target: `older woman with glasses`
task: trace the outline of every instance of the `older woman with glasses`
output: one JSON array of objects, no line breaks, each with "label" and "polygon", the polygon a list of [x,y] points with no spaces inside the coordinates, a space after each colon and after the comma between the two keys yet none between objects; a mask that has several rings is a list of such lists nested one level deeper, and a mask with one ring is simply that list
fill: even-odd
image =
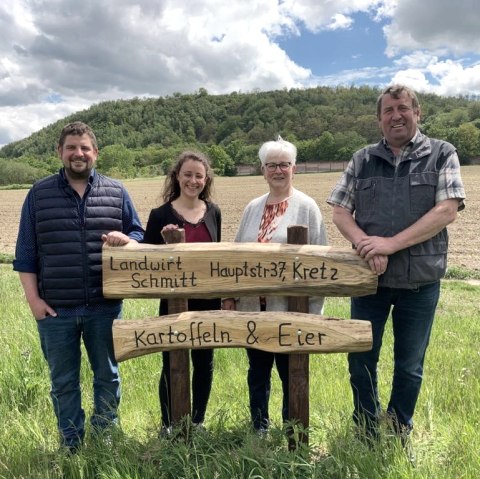
[{"label": "older woman with glasses", "polygon": [[[270,189],[267,193],[251,201],[245,208],[235,240],[238,242],[287,243],[287,226],[294,225],[307,225],[309,229],[309,244],[327,245],[326,230],[319,207],[313,199],[293,187],[297,149],[293,144],[278,137],[278,141],[270,141],[263,144],[258,153],[263,174]],[[252,349],[247,349],[249,363],[248,378],[250,409],[253,428],[261,434],[267,432],[269,425],[269,416],[268,407],[271,385],[271,372],[275,361],[282,384],[283,396],[282,418],[285,423],[288,419],[288,355]],[[287,297],[278,296],[268,296],[266,297],[243,297],[237,300],[231,298],[224,300],[222,308],[243,311],[287,311],[288,307]],[[310,313],[321,314],[323,309],[324,297],[310,297],[309,302]]]}]

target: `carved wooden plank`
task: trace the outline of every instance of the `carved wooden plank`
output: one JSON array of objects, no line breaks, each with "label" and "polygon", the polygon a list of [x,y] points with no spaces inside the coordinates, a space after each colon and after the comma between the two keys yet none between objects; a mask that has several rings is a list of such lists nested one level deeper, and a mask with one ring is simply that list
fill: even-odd
[{"label": "carved wooden plank", "polygon": [[323,353],[368,351],[372,346],[371,324],[367,321],[337,319],[319,315],[288,312],[246,312],[214,310],[216,311],[191,311],[183,313],[139,320],[116,320],[113,324],[113,335],[116,359],[121,361],[159,351],[171,351],[186,349],[248,347],[272,352]]},{"label": "carved wooden plank", "polygon": [[183,243],[163,245],[134,244],[121,247],[103,246],[103,287],[105,296],[111,298],[158,297],[167,298],[174,297],[197,298],[257,295],[334,296],[358,296],[375,293],[377,286],[377,276],[371,272],[366,262],[350,249],[333,248],[329,246],[222,242],[224,243]]}]

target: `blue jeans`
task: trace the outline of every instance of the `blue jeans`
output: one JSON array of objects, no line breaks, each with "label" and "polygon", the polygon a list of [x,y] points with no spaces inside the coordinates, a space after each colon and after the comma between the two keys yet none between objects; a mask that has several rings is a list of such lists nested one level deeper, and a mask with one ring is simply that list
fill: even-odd
[{"label": "blue jeans", "polygon": [[70,317],[66,316],[48,317],[37,322],[43,354],[49,366],[51,383],[51,397],[63,446],[74,447],[82,443],[85,430],[85,414],[81,404],[80,374],[81,356],[81,338],[83,340],[93,374],[94,406],[90,424],[97,430],[102,430],[118,421],[117,410],[120,399],[120,381],[117,363],[114,356],[112,336],[112,321],[120,316],[120,312],[114,317],[110,314]]},{"label": "blue jeans", "polygon": [[375,295],[351,298],[351,318],[371,321],[372,325],[373,346],[371,351],[348,354],[350,378],[353,393],[354,409],[353,419],[356,423],[366,427],[369,433],[375,432],[381,410],[377,384],[377,364],[379,359],[385,325],[391,309],[394,344],[394,369],[391,394],[386,413],[393,419],[394,428],[397,433],[409,433],[413,426],[412,418],[422,383],[424,359],[429,340],[440,291],[440,281],[411,290],[380,287]]}]

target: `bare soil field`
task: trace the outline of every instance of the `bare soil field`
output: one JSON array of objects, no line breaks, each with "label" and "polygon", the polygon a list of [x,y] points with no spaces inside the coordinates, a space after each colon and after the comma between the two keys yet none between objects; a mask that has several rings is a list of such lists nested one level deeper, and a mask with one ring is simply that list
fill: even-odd
[{"label": "bare soil field", "polygon": [[[474,271],[480,271],[480,256],[479,252],[480,242],[480,165],[462,167],[462,175],[465,185],[467,198],[465,210],[458,215],[457,221],[449,227],[450,238],[449,257],[449,265],[462,267]],[[222,210],[222,240],[232,242],[244,208],[249,201],[267,191],[267,186],[262,176],[244,176],[231,178],[215,177],[214,198]],[[294,179],[294,186],[314,198],[319,205],[327,225],[329,244],[341,247],[348,246],[331,221],[331,208],[325,201],[340,174],[338,171],[329,173],[297,174]],[[0,253],[14,254],[19,219],[21,209],[27,190],[0,190]],[[154,179],[137,179],[124,182],[138,210],[142,222],[145,226],[150,210],[161,204],[160,195],[163,184],[163,177]]]}]

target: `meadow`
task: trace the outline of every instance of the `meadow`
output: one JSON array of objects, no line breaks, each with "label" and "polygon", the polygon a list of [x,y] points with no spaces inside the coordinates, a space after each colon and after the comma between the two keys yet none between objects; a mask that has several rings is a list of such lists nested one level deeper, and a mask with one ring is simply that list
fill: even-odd
[{"label": "meadow", "polygon": [[[267,437],[259,437],[250,431],[246,380],[247,364],[245,351],[241,349],[221,349],[216,351],[214,385],[207,413],[206,432],[193,433],[187,441],[158,438],[160,419],[157,392],[162,356],[156,353],[121,363],[122,385],[121,426],[113,437],[113,446],[96,441],[87,434],[85,448],[76,456],[59,455],[55,420],[49,396],[48,371],[41,354],[35,322],[24,299],[18,278],[9,265],[0,265],[0,348],[0,479],[41,478],[219,478],[346,478],[456,478],[474,479],[480,476],[480,323],[480,286],[462,281],[447,280],[442,283],[442,292],[425,365],[425,379],[417,407],[412,441],[417,458],[415,467],[409,462],[399,442],[384,432],[378,445],[371,449],[356,439],[351,419],[352,403],[345,354],[316,354],[310,356],[310,439],[308,447],[289,453],[280,418],[281,390],[279,380],[274,372],[270,405],[273,426]],[[451,227],[450,264],[474,276],[480,269],[477,247],[480,194],[477,190],[480,167],[464,167],[462,171],[468,195],[467,209]],[[217,178],[216,199],[223,211],[223,240],[232,240],[243,208],[248,201],[266,190],[261,177]],[[332,226],[330,210],[324,201],[339,174],[296,175],[295,185],[318,200],[325,218],[331,244],[346,245]],[[1,191],[0,252],[13,253],[20,208],[26,191]],[[126,181],[144,223],[151,208],[158,204],[162,179]],[[388,399],[392,369],[392,336],[387,330],[379,369],[381,397],[384,405]],[[139,319],[156,315],[159,300],[125,300],[124,319]],[[345,318],[349,316],[348,298],[327,298],[325,315]],[[92,408],[91,374],[85,360],[82,369],[82,394],[87,416]]]},{"label": "meadow", "polygon": [[[18,279],[8,265],[0,265],[1,310],[0,345],[0,479],[40,478],[230,478],[456,478],[475,479],[480,475],[480,430],[477,425],[480,414],[480,308],[480,287],[461,281],[443,281],[441,298],[425,367],[425,380],[416,411],[413,445],[417,458],[416,467],[410,465],[399,442],[385,434],[376,448],[370,449],[355,438],[351,420],[351,395],[348,379],[345,354],[316,354],[310,356],[310,447],[289,453],[281,423],[280,410],[281,387],[274,372],[270,408],[274,426],[267,437],[258,437],[250,431],[246,380],[247,362],[243,349],[221,349],[216,351],[214,385],[206,419],[207,432],[194,433],[187,442],[158,438],[160,420],[157,391],[162,356],[158,353],[121,362],[122,385],[121,428],[115,433],[113,447],[95,441],[87,435],[85,447],[80,454],[70,457],[59,454],[55,420],[50,402],[48,372],[40,351],[35,323],[23,298]],[[391,334],[388,330],[380,364],[380,391],[384,404],[388,398],[392,369]],[[125,320],[155,316],[158,300],[125,300]],[[325,314],[348,318],[348,298],[328,298]],[[92,408],[91,375],[85,360],[82,368],[83,400],[87,415]]]}]

